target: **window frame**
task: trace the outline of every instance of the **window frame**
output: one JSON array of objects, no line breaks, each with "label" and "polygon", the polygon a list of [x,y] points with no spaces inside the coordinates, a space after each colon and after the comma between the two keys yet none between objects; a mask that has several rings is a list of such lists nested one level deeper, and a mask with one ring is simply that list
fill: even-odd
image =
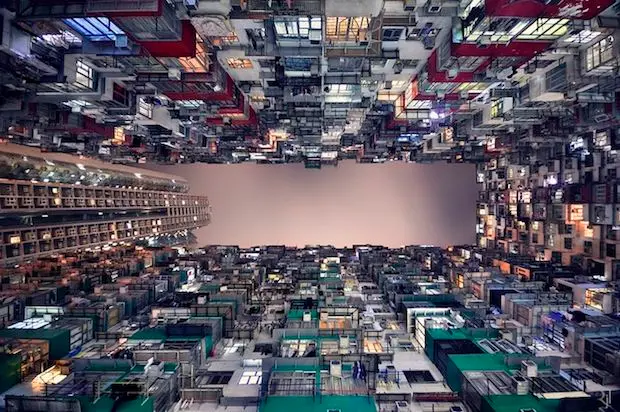
[{"label": "window frame", "polygon": [[603,66],[614,58],[613,54],[614,42],[615,40],[613,35],[608,35],[596,43],[586,49],[585,54],[585,64],[586,72],[589,72]]},{"label": "window frame", "polygon": [[92,89],[94,88],[95,80],[95,72],[92,66],[88,65],[83,59],[77,59],[76,62],[76,76],[75,83],[80,86],[87,88]]},{"label": "window frame", "polygon": [[[383,28],[382,29],[382,41],[398,41],[401,39],[404,28],[400,27],[385,27]],[[390,33],[386,37],[386,31]]]},{"label": "window frame", "polygon": [[250,59],[243,57],[230,57],[226,59],[226,62],[229,68],[241,70],[242,69],[251,69],[254,67],[251,59]]},{"label": "window frame", "polygon": [[152,119],[153,115],[153,108],[154,108],[153,104],[149,103],[145,101],[144,97],[140,97],[138,101],[138,114],[139,114],[149,119]]},{"label": "window frame", "polygon": [[325,25],[325,36],[327,41],[336,42],[354,42],[358,43],[367,40],[370,26],[370,18],[363,16],[359,16],[355,17],[327,17]]}]

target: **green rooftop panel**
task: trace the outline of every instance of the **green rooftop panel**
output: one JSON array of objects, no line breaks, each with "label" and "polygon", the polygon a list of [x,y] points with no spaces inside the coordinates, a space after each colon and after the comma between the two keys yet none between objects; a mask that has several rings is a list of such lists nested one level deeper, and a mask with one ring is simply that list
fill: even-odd
[{"label": "green rooftop panel", "polygon": [[[290,309],[286,317],[290,320],[302,320],[304,313],[308,311],[307,310],[295,309]],[[309,311],[311,314],[311,319],[315,321],[318,317],[318,311],[314,309]]]},{"label": "green rooftop panel", "polygon": [[532,395],[492,395],[490,396],[483,397],[482,408],[481,412],[517,412],[523,409],[531,409],[537,412],[556,412],[559,408],[560,400],[554,399],[544,399],[538,398]]},{"label": "green rooftop panel", "polygon": [[339,410],[342,412],[377,412],[377,410],[374,398],[363,396],[333,396],[322,396],[319,398],[314,398],[310,396],[273,396],[269,397],[263,401],[260,408],[260,412],[281,412],[286,411],[307,412],[325,412],[329,410]]}]

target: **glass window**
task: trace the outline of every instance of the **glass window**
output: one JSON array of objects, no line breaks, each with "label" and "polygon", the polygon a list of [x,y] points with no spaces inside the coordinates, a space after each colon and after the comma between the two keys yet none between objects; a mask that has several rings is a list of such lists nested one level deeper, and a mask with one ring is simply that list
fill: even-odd
[{"label": "glass window", "polygon": [[383,31],[382,36],[382,40],[385,41],[398,41],[400,38],[403,31],[403,29],[401,28],[384,28]]},{"label": "glass window", "polygon": [[253,67],[252,63],[250,59],[240,58],[227,58],[227,63],[230,68],[237,69],[250,69]]},{"label": "glass window", "polygon": [[244,371],[241,378],[239,382],[239,385],[255,385],[262,384],[262,371]]},{"label": "glass window", "polygon": [[499,99],[491,102],[491,110],[490,114],[491,118],[497,118],[502,116],[503,112],[503,100]]},{"label": "glass window", "polygon": [[607,36],[607,37],[590,47],[586,51],[586,70],[589,71],[597,67],[606,63],[613,59],[613,44],[614,40],[613,36]]},{"label": "glass window", "polygon": [[76,83],[87,88],[93,88],[94,84],[94,73],[93,68],[89,66],[82,60],[76,60]]},{"label": "glass window", "polygon": [[279,37],[296,38],[308,38],[310,33],[310,29],[315,30],[321,30],[322,26],[322,21],[320,17],[299,17],[296,19],[283,19],[274,21],[274,26],[276,33]]},{"label": "glass window", "polygon": [[317,60],[310,58],[284,57],[284,64],[285,70],[300,71],[310,71],[312,64]]},{"label": "glass window", "polygon": [[586,44],[591,42],[595,40],[602,33],[594,31],[587,30],[582,30],[576,34],[570,35],[563,40],[562,41],[566,43],[575,43]]},{"label": "glass window", "polygon": [[326,35],[328,40],[335,41],[356,41],[354,42],[366,41],[369,23],[369,18],[365,17],[328,17],[326,25]]},{"label": "glass window", "polygon": [[92,41],[114,41],[118,35],[125,35],[125,33],[114,23],[107,18],[103,17],[89,17],[85,18],[64,19],[64,23],[68,26],[73,29],[81,35],[88,38]]},{"label": "glass window", "polygon": [[183,67],[184,71],[190,73],[203,73],[207,71],[209,66],[208,57],[204,44],[201,40],[197,38],[196,49],[196,53],[194,57],[182,57],[178,58],[179,62]]},{"label": "glass window", "polygon": [[138,112],[139,114],[148,118],[151,119],[153,115],[153,106],[152,104],[147,102],[144,97],[139,98],[138,108]]},{"label": "glass window", "polygon": [[518,40],[535,40],[539,39],[544,40],[553,40],[558,38],[567,33],[569,20],[568,19],[546,18],[539,18],[523,30],[517,37]]},{"label": "glass window", "polygon": [[354,91],[352,85],[344,84],[332,84],[334,85],[329,85],[329,94],[350,94]]}]

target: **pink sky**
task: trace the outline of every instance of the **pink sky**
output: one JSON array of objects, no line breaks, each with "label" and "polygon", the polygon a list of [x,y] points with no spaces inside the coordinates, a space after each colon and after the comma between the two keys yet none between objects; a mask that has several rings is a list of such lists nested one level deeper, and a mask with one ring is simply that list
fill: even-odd
[{"label": "pink sky", "polygon": [[308,244],[331,244],[335,246],[349,246],[353,244],[370,243],[394,247],[410,244],[422,244],[447,245],[475,242],[475,205],[478,187],[475,182],[475,166],[467,164],[408,164],[400,162],[381,164],[358,164],[353,161],[343,161],[336,167],[327,166],[320,170],[305,169],[303,164],[261,165],[249,163],[226,165],[192,164],[168,166],[157,166],[156,169],[188,178],[192,193],[209,196],[213,210],[213,219],[210,225],[195,231],[200,245],[213,244],[237,244],[243,247],[270,244],[281,244],[302,246]]}]

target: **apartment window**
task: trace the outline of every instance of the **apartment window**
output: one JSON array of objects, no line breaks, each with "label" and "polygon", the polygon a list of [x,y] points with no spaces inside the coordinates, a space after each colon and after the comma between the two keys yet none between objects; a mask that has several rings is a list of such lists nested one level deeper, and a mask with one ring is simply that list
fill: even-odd
[{"label": "apartment window", "polygon": [[227,58],[227,63],[230,68],[237,69],[250,69],[253,67],[252,63],[250,59],[238,58]]},{"label": "apartment window", "polygon": [[284,59],[284,64],[285,70],[298,71],[310,71],[313,63],[318,63],[318,60],[310,58],[286,57]]},{"label": "apartment window", "polygon": [[232,32],[225,36],[214,37],[210,37],[209,40],[214,46],[221,46],[234,45],[238,43],[239,41],[238,36],[233,32]]},{"label": "apartment window", "polygon": [[403,30],[402,28],[384,28],[383,31],[382,36],[382,40],[385,41],[398,41],[400,38],[402,34]]},{"label": "apartment window", "polygon": [[143,116],[148,117],[146,118],[152,119],[153,113],[153,106],[152,104],[147,102],[144,97],[139,98],[138,109],[138,113]]},{"label": "apartment window", "polygon": [[366,41],[369,23],[369,18],[365,17],[328,17],[326,24],[326,36],[328,40],[335,41],[353,41],[355,42]]},{"label": "apartment window", "polygon": [[608,62],[613,59],[613,44],[614,40],[613,36],[607,36],[607,37],[590,47],[586,51],[586,71],[592,70]]},{"label": "apartment window", "polygon": [[572,238],[564,238],[564,248],[567,250],[572,250],[572,246],[573,242],[572,243]]},{"label": "apartment window", "polygon": [[471,72],[476,70],[482,64],[487,61],[487,57],[458,57],[458,63],[457,67],[459,71],[467,72]]},{"label": "apartment window", "polygon": [[281,37],[294,38],[308,38],[310,34],[310,30],[315,30],[320,31],[322,28],[322,19],[319,17],[299,17],[296,19],[276,20],[274,23],[274,27],[277,35]]},{"label": "apartment window", "polygon": [[502,116],[503,110],[503,101],[502,99],[498,99],[491,102],[491,110],[490,114],[491,118],[497,118]]},{"label": "apartment window", "polygon": [[330,91],[329,89],[329,94],[340,94],[338,95],[347,94],[352,94],[353,92],[353,87],[352,85],[344,84],[335,84],[333,85],[329,85]]},{"label": "apartment window", "polygon": [[262,383],[262,371],[244,371],[241,378],[239,382],[239,385],[257,385]]},{"label": "apartment window", "polygon": [[192,73],[203,73],[207,71],[208,65],[208,57],[203,41],[197,38],[196,49],[196,53],[194,57],[181,57],[178,59],[180,64],[182,65],[185,72]]},{"label": "apartment window", "polygon": [[410,104],[407,107],[407,109],[431,109],[432,107],[432,101],[424,100],[412,100]]},{"label": "apartment window", "polygon": [[94,84],[94,73],[93,68],[88,65],[82,60],[76,60],[76,83],[87,88],[93,88]]},{"label": "apartment window", "polygon": [[599,36],[601,35],[601,32],[586,30],[582,30],[576,34],[570,35],[563,40],[562,41],[566,43],[588,44],[593,41]]},{"label": "apartment window", "polygon": [[191,109],[196,109],[198,108],[204,103],[203,100],[181,100],[175,102],[177,106],[186,108]]},{"label": "apartment window", "polygon": [[517,40],[554,40],[566,34],[568,27],[569,19],[545,18],[539,18],[527,27],[517,36]]},{"label": "apartment window", "polygon": [[616,245],[612,243],[607,243],[606,246],[606,256],[612,258],[616,259]]}]

